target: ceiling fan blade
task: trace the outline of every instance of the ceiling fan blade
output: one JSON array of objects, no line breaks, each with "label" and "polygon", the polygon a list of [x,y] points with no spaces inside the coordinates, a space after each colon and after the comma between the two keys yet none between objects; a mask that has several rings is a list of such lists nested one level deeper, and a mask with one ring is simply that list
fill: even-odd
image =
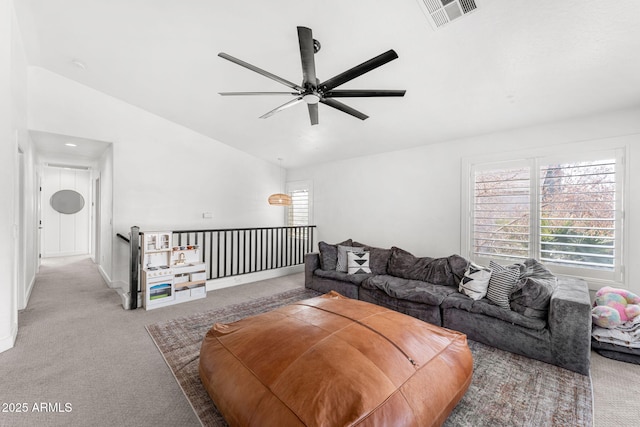
[{"label": "ceiling fan blade", "polygon": [[253,65],[241,60],[234,57],[223,52],[219,52],[218,56],[253,71],[273,80],[274,80],[297,91],[303,91],[303,88],[289,81],[257,67]]},{"label": "ceiling fan blade", "polygon": [[233,96],[254,95],[294,95],[298,97],[299,93],[293,92],[219,92],[220,95],[225,96]]},{"label": "ceiling fan blade", "polygon": [[318,85],[323,92],[329,91],[368,72],[389,62],[399,57],[394,50],[390,50],[373,58],[342,73]]},{"label": "ceiling fan blade", "polygon": [[298,34],[303,76],[303,85],[306,88],[311,87],[315,88],[317,84],[314,55],[315,54],[312,33],[311,29],[304,27],[297,27]]},{"label": "ceiling fan blade", "polygon": [[291,107],[301,102],[302,102],[302,97],[298,97],[298,98],[292,100],[268,112],[261,116],[259,117],[262,118],[267,118],[281,111]]},{"label": "ceiling fan blade", "polygon": [[314,104],[308,104],[309,118],[310,116],[311,125],[316,125],[319,123],[318,116],[318,104],[316,103]]},{"label": "ceiling fan blade", "polygon": [[356,97],[400,97],[405,96],[406,90],[332,90],[324,93],[324,97],[331,98]]},{"label": "ceiling fan blade", "polygon": [[368,119],[366,118],[370,117],[340,102],[333,99],[323,98],[319,100],[324,104],[334,108],[351,115],[362,120]]}]

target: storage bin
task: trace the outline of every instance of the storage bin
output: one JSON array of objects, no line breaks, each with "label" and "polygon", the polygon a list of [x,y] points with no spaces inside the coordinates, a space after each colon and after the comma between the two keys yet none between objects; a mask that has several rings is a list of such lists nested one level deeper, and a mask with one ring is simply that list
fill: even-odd
[{"label": "storage bin", "polygon": [[183,290],[176,290],[175,294],[176,298],[176,300],[181,300],[189,298],[191,295],[191,290],[187,288]]},{"label": "storage bin", "polygon": [[206,287],[204,286],[199,286],[201,287],[191,288],[191,296],[193,297],[198,296],[202,296],[206,295]]},{"label": "storage bin", "polygon": [[185,283],[189,281],[189,275],[187,274],[178,274],[180,275],[175,275],[174,280],[174,284],[176,284]]},{"label": "storage bin", "polygon": [[191,273],[191,281],[205,281],[206,279],[206,272],[194,272],[196,273]]}]

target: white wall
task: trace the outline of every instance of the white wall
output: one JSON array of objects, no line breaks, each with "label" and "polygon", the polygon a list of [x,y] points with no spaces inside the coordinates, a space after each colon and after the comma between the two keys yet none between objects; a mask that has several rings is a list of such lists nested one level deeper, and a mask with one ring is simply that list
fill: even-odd
[{"label": "white wall", "polygon": [[11,43],[12,39],[11,24],[11,2],[7,0],[0,0],[0,142],[0,194],[7,203],[0,203],[0,235],[6,236],[12,244],[8,245],[0,245],[0,352],[13,346],[17,329],[17,324],[14,313],[17,309],[14,294],[14,248],[13,207],[15,167],[14,169],[15,148],[13,130],[12,111],[13,103],[11,87]]},{"label": "white wall", "polygon": [[113,228],[113,146],[110,146],[105,152],[99,160],[98,172],[100,177],[101,190],[100,199],[100,236],[101,234],[99,253],[101,258],[94,261],[99,264],[100,272],[110,285],[113,285],[110,279],[113,263],[112,257],[114,240],[110,237],[114,235]]},{"label": "white wall", "polygon": [[[115,238],[116,233],[128,233],[131,226],[136,225],[143,230],[155,230],[202,229],[253,226],[278,226],[284,223],[283,210],[267,205],[267,196],[283,186],[278,165],[271,164],[119,100],[38,67],[29,67],[29,129],[113,142],[113,204],[112,231],[113,259],[104,263],[113,265],[111,271],[106,271],[112,281],[123,283],[128,281],[127,246]],[[213,212],[213,219],[203,219],[203,212]]]},{"label": "white wall", "polygon": [[21,164],[17,172],[23,176],[13,175],[21,184],[20,194],[14,194],[14,202],[19,204],[13,208],[19,215],[13,220],[19,226],[16,258],[16,281],[15,285],[17,306],[18,310],[25,308],[32,288],[34,284],[38,261],[36,240],[37,236],[36,219],[36,193],[37,186],[36,179],[35,156],[32,143],[26,128],[27,124],[27,60],[15,14],[12,18],[12,48],[11,61],[12,115],[14,134],[18,148],[21,152]]},{"label": "white wall", "polygon": [[[18,161],[18,149],[22,149],[23,171],[22,188],[32,194],[34,183],[33,154],[26,129],[27,103],[27,85],[26,58],[13,9],[12,0],[0,0],[0,199],[0,235],[5,237],[5,244],[0,245],[0,352],[13,347],[17,331],[17,312],[22,302],[17,300],[26,298],[35,272],[35,260],[32,248],[34,231],[27,228],[20,230],[20,224],[27,224],[33,220],[32,214],[25,213],[33,203],[33,197],[25,197],[22,209],[18,204],[20,197],[18,193],[19,172]],[[20,281],[20,292],[18,292],[18,277]],[[21,253],[26,254],[24,258],[19,257]]]},{"label": "white wall", "polygon": [[[315,223],[318,227],[318,239],[336,243],[350,237],[364,243],[386,247],[397,245],[419,256],[443,256],[461,252],[461,165],[464,157],[480,156],[548,147],[545,150],[579,150],[587,147],[596,148],[606,145],[623,146],[627,147],[627,194],[631,196],[640,184],[640,169],[633,167],[640,160],[640,108],[585,118],[423,146],[413,149],[357,158],[289,171],[288,180],[313,180],[314,189]],[[627,236],[626,242],[627,288],[640,294],[640,266],[632,261],[640,257],[640,230],[636,225],[640,220],[640,200],[629,197],[626,203],[626,216]]]}]

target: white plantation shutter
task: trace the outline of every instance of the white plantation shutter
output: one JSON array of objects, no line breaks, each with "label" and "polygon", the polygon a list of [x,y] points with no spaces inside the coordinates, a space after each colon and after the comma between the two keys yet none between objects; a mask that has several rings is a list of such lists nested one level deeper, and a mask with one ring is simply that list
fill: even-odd
[{"label": "white plantation shutter", "polygon": [[302,190],[298,190],[290,191],[289,194],[292,199],[292,203],[288,210],[288,220],[287,224],[290,226],[294,226],[309,225],[309,192],[306,188]]},{"label": "white plantation shutter", "polygon": [[311,211],[312,207],[311,200],[311,184],[309,181],[287,182],[287,194],[291,196],[292,200],[292,204],[288,208],[286,214],[286,222],[288,226],[299,226],[310,225],[312,224]]},{"label": "white plantation shutter", "polygon": [[544,165],[540,166],[540,257],[543,261],[564,265],[613,271],[615,267],[617,222],[616,215],[616,157],[607,159]]},{"label": "white plantation shutter", "polygon": [[503,166],[486,170],[476,170],[474,175],[473,252],[476,256],[491,258],[528,258],[530,250],[530,170],[528,166]]},{"label": "white plantation shutter", "polygon": [[623,220],[622,203],[624,167],[624,159],[622,149],[590,153],[577,153],[560,157],[533,158],[510,162],[483,163],[470,165],[470,218],[467,235],[469,254],[472,260],[485,265],[491,260],[516,262],[526,258],[537,258],[557,274],[576,275],[596,280],[620,282],[623,274],[622,255],[622,238]]}]

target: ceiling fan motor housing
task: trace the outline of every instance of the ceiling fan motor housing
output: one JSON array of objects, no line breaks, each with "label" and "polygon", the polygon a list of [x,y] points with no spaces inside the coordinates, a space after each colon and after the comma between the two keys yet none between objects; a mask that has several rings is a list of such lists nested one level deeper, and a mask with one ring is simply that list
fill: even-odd
[{"label": "ceiling fan motor housing", "polygon": [[[337,87],[389,62],[399,57],[394,50],[390,50],[331,78],[323,82],[317,78],[314,57],[321,47],[319,41],[313,38],[311,28],[297,27],[303,75],[303,80],[301,85],[296,84],[222,52],[217,55],[287,86],[295,92],[288,92],[295,98],[261,116],[261,118],[270,117],[274,114],[302,102],[308,105],[309,114],[311,125],[318,125],[318,104],[321,103],[362,120],[368,119],[367,115],[335,99],[349,97],[371,97],[390,96],[401,97],[405,95],[405,90],[336,90]],[[220,95],[253,95],[288,94],[281,92],[227,92]]]}]

